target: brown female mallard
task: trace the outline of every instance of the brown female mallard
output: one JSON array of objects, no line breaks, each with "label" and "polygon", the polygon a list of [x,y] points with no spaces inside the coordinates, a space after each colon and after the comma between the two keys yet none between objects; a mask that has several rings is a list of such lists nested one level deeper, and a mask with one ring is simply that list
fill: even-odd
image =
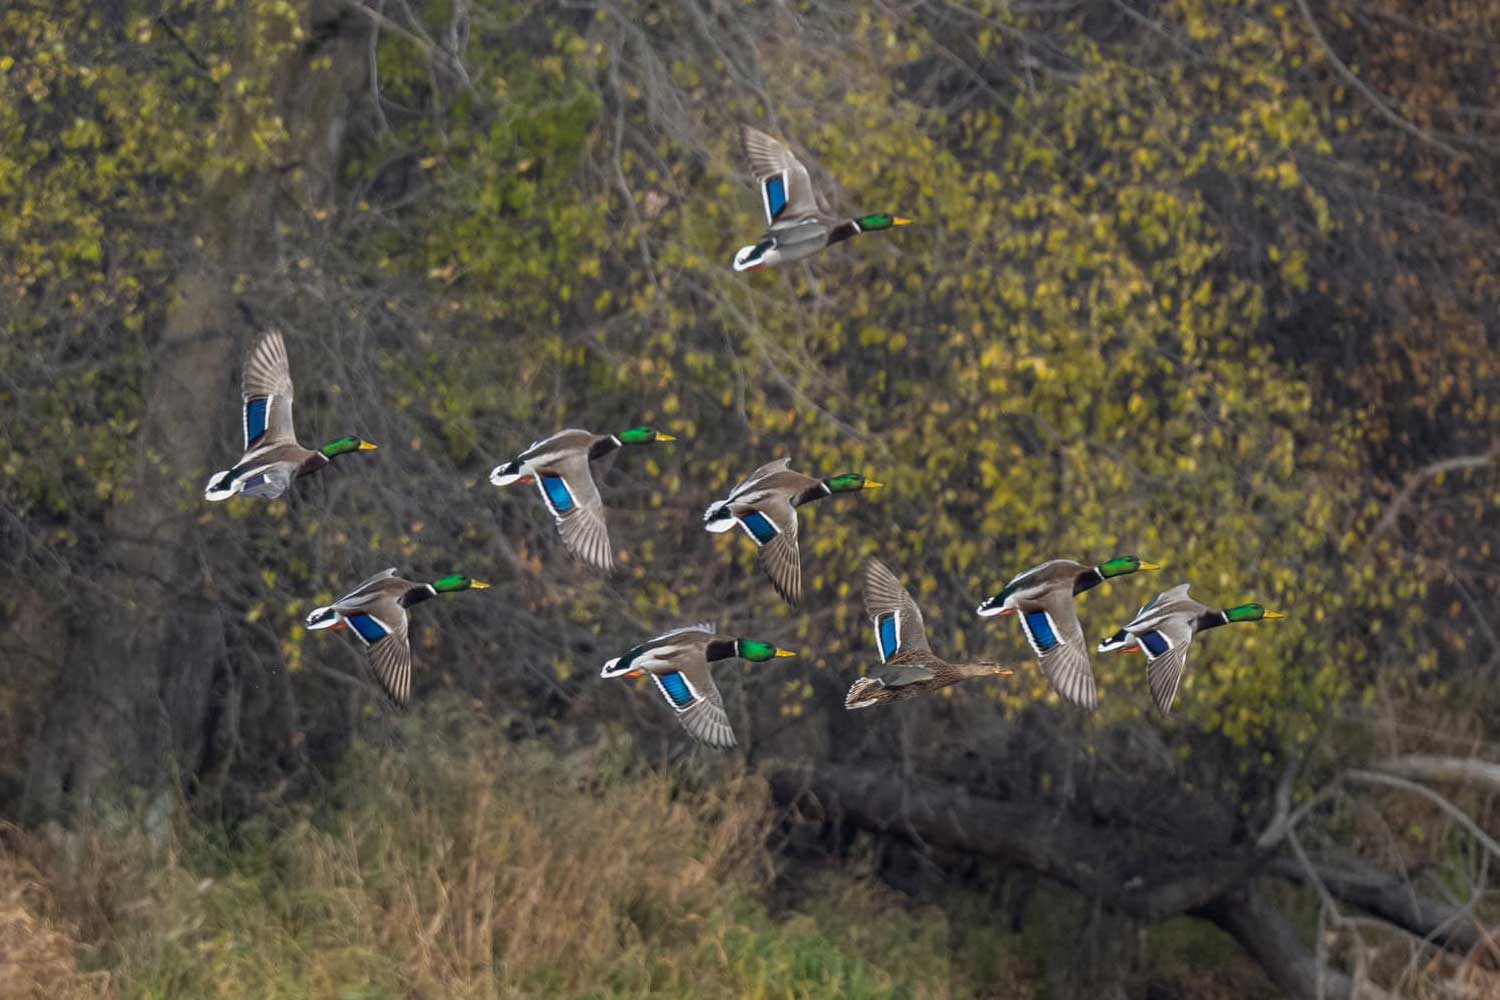
[{"label": "brown female mallard", "polygon": [[969,678],[987,676],[1010,676],[1013,671],[994,662],[950,663],[940,658],[930,649],[920,609],[892,572],[878,560],[871,559],[866,568],[864,597],[866,609],[874,625],[877,648],[883,664],[872,675],[856,680],[847,694],[845,704],[851,710],[905,699],[932,692]]}]

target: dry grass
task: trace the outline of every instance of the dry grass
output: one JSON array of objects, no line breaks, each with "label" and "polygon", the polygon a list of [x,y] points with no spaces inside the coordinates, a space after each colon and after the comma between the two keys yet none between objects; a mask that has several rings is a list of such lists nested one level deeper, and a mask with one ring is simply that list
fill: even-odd
[{"label": "dry grass", "polygon": [[79,945],[77,929],[60,916],[57,903],[38,869],[23,857],[10,852],[0,852],[0,996],[13,1000],[83,1000],[107,995],[107,977],[81,973],[78,964]]},{"label": "dry grass", "polygon": [[[49,972],[29,974],[48,997],[72,997],[69,988],[124,998],[320,998],[739,997],[947,997],[952,995],[944,926],[885,906],[877,894],[850,883],[831,892],[836,905],[772,918],[755,895],[770,871],[765,837],[772,814],[763,782],[743,776],[693,782],[632,771],[624,748],[559,753],[505,745],[478,732],[458,741],[425,736],[413,720],[401,750],[359,750],[317,814],[281,818],[237,835],[231,848],[224,836],[184,822],[153,840],[128,823],[111,834],[43,850],[34,838],[20,848],[39,856],[93,948],[80,953],[74,928],[59,923],[51,936],[28,934],[29,947]],[[28,927],[45,925],[46,907],[34,901],[18,911]],[[90,980],[76,971],[79,953],[109,973]],[[40,891],[41,878],[15,876],[0,883]],[[7,873],[24,870],[14,853]],[[0,996],[29,996],[0,985]]]}]

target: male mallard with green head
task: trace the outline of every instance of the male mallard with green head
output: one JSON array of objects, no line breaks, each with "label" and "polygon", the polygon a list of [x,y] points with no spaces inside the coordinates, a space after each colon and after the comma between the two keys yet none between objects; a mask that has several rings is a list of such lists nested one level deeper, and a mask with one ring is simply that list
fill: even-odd
[{"label": "male mallard with green head", "polygon": [[890,570],[878,560],[871,559],[866,566],[864,597],[866,609],[874,626],[877,649],[883,664],[870,675],[854,682],[846,696],[846,708],[852,710],[905,699],[932,692],[972,677],[1012,675],[1013,671],[994,662],[950,663],[940,658],[930,649],[921,612],[914,600]]},{"label": "male mallard with green head", "polygon": [[408,608],[441,594],[473,589],[487,589],[490,585],[458,574],[450,575],[429,583],[419,583],[397,577],[394,566],[367,579],[352,591],[330,605],[315,609],[305,618],[308,630],[352,630],[364,647],[377,679],[386,693],[397,706],[405,706],[409,700],[412,660],[408,634]]},{"label": "male mallard with green head", "polygon": [[590,463],[626,445],[674,441],[674,437],[642,425],[610,436],[579,429],[568,429],[532,443],[520,456],[492,470],[490,481],[497,486],[535,483],[557,525],[564,544],[574,556],[606,572],[612,569],[613,559],[601,496],[593,478]]},{"label": "male mallard with green head", "polygon": [[1119,556],[1094,568],[1066,558],[1049,561],[1017,575],[997,594],[979,605],[976,612],[981,616],[1018,614],[1022,628],[1053,688],[1066,699],[1091,711],[1097,708],[1098,698],[1083,632],[1076,610],[1074,597],[1114,577],[1161,568],[1132,556]]},{"label": "male mallard with green head", "polygon": [[806,167],[782,142],[752,127],[744,126],[742,130],[743,149],[762,196],[768,229],[757,243],[739,249],[732,265],[737,272],[798,261],[859,234],[908,225],[912,220],[885,213],[842,219],[821,208]]},{"label": "male mallard with green head", "polygon": [[713,623],[701,623],[670,631],[646,641],[606,663],[601,672],[603,678],[636,677],[649,674],[657,688],[674,712],[681,725],[696,740],[714,748],[729,749],[737,744],[723,705],[722,697],[713,679],[710,664],[738,656],[754,663],[796,656],[795,652],[761,641],[719,637]]},{"label": "male mallard with green head", "polygon": [[203,494],[208,501],[221,501],[237,494],[273,500],[282,496],[296,478],[316,472],[338,456],[352,452],[376,450],[376,445],[354,436],[341,437],[312,452],[296,443],[292,414],[293,388],[286,351],[281,334],[273,330],[262,338],[248,356],[242,376],[242,420],[245,451],[234,468],[212,475]]},{"label": "male mallard with green head", "polygon": [[1147,657],[1148,677],[1154,701],[1163,714],[1169,713],[1183,676],[1188,649],[1197,633],[1235,623],[1283,619],[1285,615],[1253,603],[1222,609],[1213,608],[1188,596],[1189,583],[1184,583],[1160,594],[1142,608],[1129,623],[1099,644],[1098,652],[1123,651],[1142,651]]},{"label": "male mallard with green head", "polygon": [[801,578],[797,507],[837,494],[880,488],[882,484],[853,472],[824,479],[817,479],[789,470],[790,458],[782,458],[762,466],[734,488],[725,499],[714,502],[704,511],[705,530],[716,533],[729,531],[738,523],[759,547],[759,562],[776,590],[790,605],[797,606],[801,595]]}]

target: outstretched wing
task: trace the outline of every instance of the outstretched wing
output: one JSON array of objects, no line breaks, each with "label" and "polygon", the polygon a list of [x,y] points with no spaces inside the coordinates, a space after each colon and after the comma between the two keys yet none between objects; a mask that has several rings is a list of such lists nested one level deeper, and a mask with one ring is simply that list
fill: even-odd
[{"label": "outstretched wing", "polygon": [[768,227],[787,224],[814,216],[819,210],[807,169],[782,142],[750,126],[743,126],[742,141],[745,154],[762,194]]},{"label": "outstretched wing", "polygon": [[1098,696],[1083,634],[1072,595],[1058,589],[1041,600],[1023,603],[1018,616],[1027,639],[1039,659],[1042,668],[1055,690],[1066,699],[1091,711],[1097,708]]},{"label": "outstretched wing", "polygon": [[763,479],[775,473],[789,470],[790,458],[784,457],[769,462],[758,468],[732,489],[728,495],[729,500],[736,498],[748,488]]},{"label": "outstretched wing", "polygon": [[369,603],[379,596],[374,592],[380,582],[394,577],[396,573],[396,567],[390,567],[367,578],[347,594],[339,599],[333,606],[336,610],[343,611],[348,609],[357,608]]},{"label": "outstretched wing", "polygon": [[279,331],[272,330],[259,341],[248,356],[242,376],[244,449],[247,453],[263,445],[296,443],[292,414],[293,388],[288,360],[282,336]]},{"label": "outstretched wing", "polygon": [[864,597],[866,609],[874,624],[878,652],[884,664],[902,651],[931,653],[921,612],[911,596],[889,569],[877,559],[871,559],[866,565]]},{"label": "outstretched wing", "polygon": [[296,465],[288,462],[274,462],[251,472],[240,481],[240,492],[242,496],[270,500],[278,499],[290,488]]},{"label": "outstretched wing", "polygon": [[601,497],[593,478],[586,452],[576,451],[559,457],[548,466],[535,468],[535,478],[539,491],[557,523],[564,545],[578,558],[608,573],[612,568],[612,555]]},{"label": "outstretched wing", "polygon": [[761,497],[754,506],[738,503],[732,504],[731,509],[742,528],[758,544],[760,564],[780,596],[795,607],[801,596],[800,552],[798,542],[798,517],[788,498],[780,493]]},{"label": "outstretched wing", "polygon": [[1148,662],[1148,678],[1154,701],[1164,714],[1169,713],[1184,674],[1188,650],[1194,635],[1194,622],[1205,607],[1187,596],[1187,586],[1183,585],[1165,593],[1145,608],[1127,628],[1137,641]]},{"label": "outstretched wing", "polygon": [[396,705],[404,707],[409,702],[411,682],[411,655],[408,633],[408,620],[405,611],[392,601],[370,607],[366,610],[344,614],[350,629],[366,645],[368,658],[376,678],[385,692]]},{"label": "outstretched wing", "polygon": [[678,671],[651,674],[654,683],[677,715],[678,720],[690,736],[702,743],[720,749],[727,749],[736,746],[736,740],[723,705],[722,697],[705,662],[689,664]]}]

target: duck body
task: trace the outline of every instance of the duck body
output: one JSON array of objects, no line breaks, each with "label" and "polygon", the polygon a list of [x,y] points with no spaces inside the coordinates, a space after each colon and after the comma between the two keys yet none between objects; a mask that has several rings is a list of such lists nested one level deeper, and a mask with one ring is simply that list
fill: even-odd
[{"label": "duck body", "polygon": [[976,611],[982,617],[1017,614],[1023,631],[1052,687],[1064,698],[1091,711],[1098,707],[1098,694],[1074,597],[1117,575],[1158,568],[1133,556],[1120,556],[1096,567],[1068,559],[1056,559],[1041,564],[1014,577],[1000,592],[979,605]]},{"label": "duck body", "polygon": [[781,458],[762,466],[734,488],[727,497],[710,505],[704,513],[705,530],[716,533],[726,532],[739,525],[758,547],[760,564],[779,595],[791,605],[796,606],[801,598],[801,581],[798,507],[839,493],[880,488],[881,484],[852,473],[820,480],[789,469],[790,458]]},{"label": "duck body", "polygon": [[1011,675],[1013,671],[994,662],[951,663],[937,656],[930,647],[920,609],[893,573],[879,560],[871,559],[866,566],[864,598],[867,613],[872,621],[881,664],[868,675],[855,681],[846,695],[845,708],[851,710],[908,699],[933,692],[974,677]]},{"label": "duck body", "polygon": [[714,623],[700,623],[661,634],[606,662],[600,675],[607,679],[648,675],[687,733],[698,742],[719,749],[732,749],[737,743],[711,670],[712,663],[735,657],[757,662],[794,656],[793,652],[763,642],[719,636]]},{"label": "duck body", "polygon": [[762,197],[768,229],[756,243],[742,248],[735,255],[733,266],[736,272],[777,266],[805,259],[831,246],[868,231],[876,231],[909,224],[911,220],[883,213],[853,218],[839,218],[821,207],[806,167],[782,142],[752,127],[744,126],[741,135],[743,150]]},{"label": "duck body", "polygon": [[459,575],[445,577],[431,583],[421,583],[398,577],[394,566],[365,580],[353,590],[330,605],[315,609],[305,618],[308,630],[351,630],[364,647],[376,677],[384,691],[397,706],[406,706],[410,696],[412,658],[409,641],[408,609],[442,593],[471,589],[487,589],[488,584]]},{"label": "duck body", "polygon": [[613,558],[602,499],[592,474],[591,463],[630,443],[675,440],[670,436],[642,426],[617,434],[601,434],[581,429],[567,429],[534,442],[517,457],[493,470],[489,478],[496,487],[534,483],[553,517],[565,546],[575,557],[608,573],[613,567]]},{"label": "duck body", "polygon": [[292,413],[294,389],[283,339],[278,331],[270,331],[255,345],[247,359],[242,376],[242,410],[243,454],[234,467],[210,477],[203,496],[214,503],[236,495],[274,500],[284,495],[294,480],[318,471],[340,455],[356,451],[377,450],[375,445],[353,436],[342,437],[315,451],[303,447],[296,442]]},{"label": "duck body", "polygon": [[1217,609],[1200,602],[1188,595],[1190,584],[1183,583],[1158,595],[1145,605],[1129,623],[1099,644],[1098,652],[1139,651],[1147,656],[1149,682],[1154,702],[1163,714],[1169,714],[1183,677],[1189,646],[1199,633],[1234,623],[1281,619],[1285,616],[1256,604],[1247,604],[1225,609]]}]

